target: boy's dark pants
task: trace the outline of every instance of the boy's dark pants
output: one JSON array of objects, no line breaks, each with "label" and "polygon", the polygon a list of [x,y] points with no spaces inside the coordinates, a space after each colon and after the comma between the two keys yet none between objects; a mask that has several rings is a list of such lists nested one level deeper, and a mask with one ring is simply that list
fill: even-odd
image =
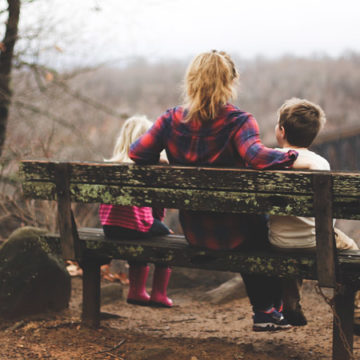
[{"label": "boy's dark pants", "polygon": [[[302,312],[300,303],[301,297],[301,292],[303,281],[302,279],[288,279],[284,278],[281,279],[282,287],[282,292],[283,306],[284,312]],[[281,248],[274,246],[271,247],[274,248],[278,251],[283,252],[300,252],[313,253],[317,248],[298,249],[294,248],[290,249],[285,248]]]},{"label": "boy's dark pants", "polygon": [[273,307],[279,309],[281,305],[282,285],[281,279],[274,277],[267,277],[262,275],[252,274],[241,274],[246,288],[247,293],[254,312],[259,311],[264,311],[268,310]]},{"label": "boy's dark pants", "polygon": [[282,279],[282,296],[284,308],[284,311],[295,311],[297,312],[301,310],[300,300],[301,298],[301,291],[303,280],[301,279]]},{"label": "boy's dark pants", "polygon": [[[259,311],[266,311],[273,307],[280,309],[282,302],[282,279],[275,277],[271,277],[258,274],[245,274],[241,273],[246,289],[248,296],[254,312]],[[250,223],[248,228],[249,234],[247,234],[247,239],[251,239],[239,247],[239,250],[263,250],[265,251],[271,248],[268,238],[267,217],[258,215],[254,218],[255,220],[254,224]]]}]

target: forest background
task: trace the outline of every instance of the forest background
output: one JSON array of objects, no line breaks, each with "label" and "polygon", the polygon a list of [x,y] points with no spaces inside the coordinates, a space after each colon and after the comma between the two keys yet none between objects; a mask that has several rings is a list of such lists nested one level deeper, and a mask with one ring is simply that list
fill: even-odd
[{"label": "forest background", "polygon": [[[145,114],[153,121],[167,109],[182,102],[182,87],[185,70],[194,53],[181,57],[156,58],[136,53],[109,60],[96,56],[87,46],[79,47],[79,33],[65,31],[63,25],[69,14],[54,20],[46,11],[46,6],[38,9],[34,18],[21,21],[22,14],[30,14],[31,7],[46,3],[41,0],[22,0],[19,30],[12,61],[11,84],[11,103],[7,120],[6,137],[0,161],[0,239],[6,239],[11,232],[19,226],[32,225],[56,230],[55,206],[46,202],[27,201],[22,198],[18,167],[20,159],[37,158],[95,161],[110,157],[116,137],[124,120],[133,114]],[[305,98],[320,104],[327,114],[326,132],[332,132],[358,124],[360,109],[360,52],[352,49],[345,50],[335,56],[321,52],[304,56],[284,54],[275,57],[258,55],[250,58],[244,57],[240,50],[229,50],[241,73],[237,99],[233,103],[255,116],[260,126],[262,140],[269,146],[275,145],[274,130],[277,108],[289,97]],[[98,226],[97,208],[76,205],[76,216],[80,226]],[[2,28],[0,34],[3,39],[8,21],[8,5],[16,0],[2,1],[0,11]],[[92,1],[91,5],[93,12],[101,16],[101,1]],[[171,215],[168,220],[174,229],[180,231]],[[6,50],[2,41],[1,52]],[[88,60],[79,63],[80,58]],[[73,62],[68,60],[73,55]]]}]

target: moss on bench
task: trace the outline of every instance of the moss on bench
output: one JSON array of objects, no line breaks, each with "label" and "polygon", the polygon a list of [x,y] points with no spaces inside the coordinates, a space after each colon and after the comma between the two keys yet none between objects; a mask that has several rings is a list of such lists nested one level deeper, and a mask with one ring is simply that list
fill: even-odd
[{"label": "moss on bench", "polygon": [[[88,228],[79,229],[79,234],[82,251],[87,258],[101,258],[146,261],[156,263],[165,263],[174,266],[224,271],[255,273],[261,273],[271,276],[275,275],[283,277],[313,279],[317,279],[316,254],[302,253],[288,253],[272,251],[262,252],[222,251],[197,248],[189,246],[183,236],[173,235],[160,237],[147,240],[109,240],[105,239],[102,229]],[[360,251],[341,251],[339,255],[339,271],[343,281],[360,289]],[[52,250],[61,253],[60,240],[59,235],[48,235],[45,241]]]}]

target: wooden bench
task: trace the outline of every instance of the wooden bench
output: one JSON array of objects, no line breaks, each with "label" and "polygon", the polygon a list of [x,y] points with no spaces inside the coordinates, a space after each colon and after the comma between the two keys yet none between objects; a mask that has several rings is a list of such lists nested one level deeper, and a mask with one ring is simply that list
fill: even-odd
[{"label": "wooden bench", "polygon": [[[100,266],[112,259],[136,260],[156,263],[160,262],[175,266],[237,272],[260,273],[265,275],[318,280],[320,287],[335,288],[333,338],[333,359],[352,359],[354,294],[360,287],[360,251],[336,251],[334,241],[332,219],[360,219],[360,173],[275,171],[151,165],[42,161],[24,160],[21,166],[23,177],[23,190],[26,197],[34,199],[57,200],[60,236],[49,234],[47,238],[49,246],[61,248],[64,259],[78,260],[83,269],[83,299],[82,320],[84,324],[97,327],[100,321]],[[188,246],[183,236],[174,235],[143,241],[126,240],[110,241],[105,238],[102,229],[77,229],[71,207],[71,202],[90,203],[111,203],[115,204],[226,212],[289,215],[316,217],[317,254],[264,252],[211,251]]]}]

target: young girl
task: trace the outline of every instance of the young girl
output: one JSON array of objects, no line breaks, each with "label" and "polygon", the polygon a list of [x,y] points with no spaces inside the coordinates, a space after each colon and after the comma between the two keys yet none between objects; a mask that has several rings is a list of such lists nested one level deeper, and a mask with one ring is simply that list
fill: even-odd
[{"label": "young girl", "polygon": [[[196,56],[189,66],[185,78],[186,94],[185,105],[170,109],[155,122],[151,129],[131,146],[130,158],[139,163],[157,163],[160,152],[165,148],[170,164],[198,165],[202,166],[251,167],[256,169],[275,168],[291,168],[298,155],[296,151],[283,152],[267,148],[260,142],[258,126],[254,116],[227,102],[233,97],[238,76],[238,72],[230,56],[226,53],[213,50]],[[261,247],[267,240],[266,220],[262,216],[247,214],[217,213],[180,210],[180,219],[186,239],[191,245],[215,249],[239,249],[251,246]],[[265,330],[286,329],[290,328],[281,312],[281,285],[279,279],[255,275],[242,274],[254,312],[253,329],[257,331]]]},{"label": "young girl", "polygon": [[[166,225],[161,222],[164,216],[164,210],[154,209],[147,207],[126,206],[106,204],[101,204],[99,212],[101,223],[103,227],[105,235],[110,238],[127,239],[133,239],[146,238],[157,235],[165,235],[171,233]],[[129,265],[129,291],[127,299],[128,303],[140,305],[148,305],[166,307],[172,307],[172,300],[168,298],[166,292],[171,273],[171,269],[167,266],[156,264],[153,278],[153,282],[151,296],[147,293],[145,288],[149,270],[149,266],[145,263],[131,262]],[[146,132],[153,124],[144,116],[135,116],[126,120],[117,139],[112,158],[104,161],[117,162],[132,162],[128,155],[130,144]]]}]

